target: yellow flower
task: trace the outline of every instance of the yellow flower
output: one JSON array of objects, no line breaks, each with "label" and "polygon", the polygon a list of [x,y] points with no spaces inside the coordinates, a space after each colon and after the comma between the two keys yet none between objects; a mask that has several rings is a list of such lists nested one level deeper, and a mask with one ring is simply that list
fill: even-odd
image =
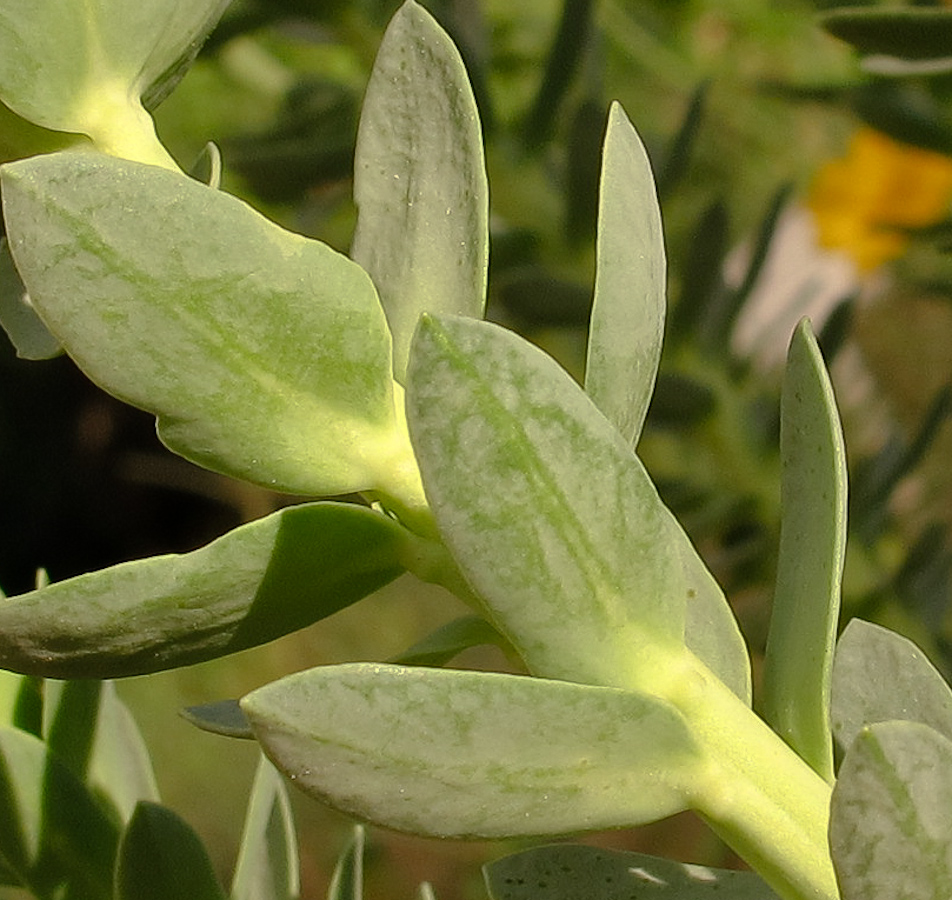
[{"label": "yellow flower", "polygon": [[927,226],[948,216],[952,189],[952,157],[898,142],[874,129],[863,127],[856,132],[844,157],[825,163],[815,177],[806,203],[814,214],[819,244],[828,249],[845,251],[862,271],[867,271],[902,254],[908,240],[903,229]]}]

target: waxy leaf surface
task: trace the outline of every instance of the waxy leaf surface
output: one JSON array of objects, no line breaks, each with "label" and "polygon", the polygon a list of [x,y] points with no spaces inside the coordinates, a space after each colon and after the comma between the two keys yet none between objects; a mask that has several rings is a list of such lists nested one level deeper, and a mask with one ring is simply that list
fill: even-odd
[{"label": "waxy leaf surface", "polygon": [[655,383],[664,333],[666,264],[661,218],[650,162],[641,141],[619,104],[612,105],[604,146],[600,188],[594,304],[591,319],[584,389],[604,414],[633,446],[638,441]]},{"label": "waxy leaf surface", "polygon": [[834,733],[840,746],[847,750],[864,726],[891,720],[915,721],[929,726],[952,740],[952,690],[921,650],[909,640],[883,627],[854,618],[847,626],[839,640],[833,665],[831,719]]},{"label": "waxy leaf surface", "polygon": [[388,327],[369,278],[356,264],[322,244],[282,230],[236,198],[160,168],[95,155],[74,153],[34,158],[6,166],[2,173],[3,203],[13,255],[37,311],[83,370],[111,394],[157,414],[159,435],[171,449],[206,467],[276,489],[311,495],[329,495],[372,488],[410,453],[395,424]]},{"label": "waxy leaf surface", "polygon": [[763,715],[772,726],[827,781],[833,780],[832,740],[829,721],[830,682],[839,611],[846,540],[847,482],[845,448],[832,388],[818,346],[806,319],[795,330],[789,350],[781,403],[782,518],[775,593],[765,657]]},{"label": "waxy leaf surface", "polygon": [[13,670],[56,677],[118,677],[157,671],[211,659],[267,642],[319,620],[364,597],[402,573],[403,529],[390,519],[362,507],[330,502],[288,508],[237,529],[196,551],[130,562],[56,583],[45,588],[0,602],[0,665]]},{"label": "waxy leaf surface", "polygon": [[843,900],[940,900],[952,896],[952,741],[927,726],[916,722],[893,721],[876,724],[861,731],[848,750],[838,774],[831,805],[830,845]]},{"label": "waxy leaf surface", "polygon": [[362,108],[355,156],[354,195],[358,216],[351,256],[369,272],[379,293],[394,339],[394,374],[403,383],[411,339],[421,312],[450,312],[481,318],[485,302],[488,265],[488,190],[478,112],[463,62],[451,40],[423,7],[412,1],[404,4],[393,17],[380,46]]},{"label": "waxy leaf surface", "polygon": [[441,534],[463,572],[487,606],[493,623],[514,645],[535,675],[606,685],[647,688],[671,654],[681,654],[688,586],[678,543],[672,541],[671,517],[631,448],[563,369],[544,353],[497,325],[458,317],[424,318],[417,332],[408,377],[408,422],[428,499]]},{"label": "waxy leaf surface", "polygon": [[732,871],[682,863],[639,853],[615,851],[575,844],[555,844],[532,849],[499,859],[484,867],[485,880],[492,900],[651,900],[776,900],[776,896],[758,876],[749,872]]},{"label": "waxy leaf surface", "polygon": [[511,675],[363,664],[315,668],[264,686],[244,698],[241,704],[269,758],[301,789],[352,815],[405,831],[430,835],[493,837],[560,833],[644,823],[684,809],[701,761],[683,717],[665,701],[621,690]]}]

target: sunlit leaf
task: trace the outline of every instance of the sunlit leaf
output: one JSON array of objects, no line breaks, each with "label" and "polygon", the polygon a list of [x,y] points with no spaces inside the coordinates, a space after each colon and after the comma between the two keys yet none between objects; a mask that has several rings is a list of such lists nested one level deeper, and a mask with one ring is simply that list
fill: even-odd
[{"label": "sunlit leaf", "polygon": [[776,896],[756,874],[687,864],[637,853],[616,851],[574,844],[556,844],[532,849],[499,859],[484,867],[485,881],[492,900],[651,900],[776,900]]},{"label": "sunlit leaf", "polygon": [[293,817],[287,792],[282,778],[267,759],[261,756],[254,780],[230,894],[230,900],[296,900],[300,895],[299,859]]},{"label": "sunlit leaf", "polygon": [[820,351],[806,319],[797,327],[790,346],[781,402],[782,516],[777,576],[764,667],[763,715],[776,731],[829,782],[833,779],[832,738],[830,728],[830,681],[839,614],[846,536],[847,482],[845,449],[833,392]]},{"label": "sunlit leaf", "polygon": [[666,816],[684,808],[704,767],[685,720],[671,705],[655,698],[615,689],[494,673],[408,668],[366,663],[315,668],[259,688],[241,702],[266,753],[299,788],[350,814],[402,830],[429,835],[496,837],[510,835],[554,834],[635,824]]},{"label": "sunlit leaf", "polygon": [[55,677],[115,677],[152,672],[214,658],[267,642],[318,621],[369,594],[402,573],[403,529],[390,519],[362,507],[333,503],[317,503],[288,508],[236,529],[197,551],[130,562],[63,581],[0,603],[0,662],[5,668]]},{"label": "sunlit leaf", "polygon": [[157,167],[75,152],[34,158],[7,165],[2,171],[3,203],[13,257],[39,314],[88,376],[119,398],[157,414],[160,437],[177,452],[212,469],[278,489],[316,496],[380,487],[411,453],[395,424],[387,324],[368,277],[356,264],[321,243],[284,231],[232,196]]},{"label": "sunlit leaf", "polygon": [[661,219],[653,176],[645,149],[619,103],[612,106],[604,146],[599,203],[596,276],[584,389],[603,413],[632,445],[637,444],[653,390],[660,357],[664,330],[666,265]]},{"label": "sunlit leaf", "polygon": [[893,721],[876,724],[861,731],[847,751],[833,792],[830,827],[830,844],[843,900],[942,900],[952,895],[952,741],[922,723]]},{"label": "sunlit leaf", "polygon": [[404,380],[411,339],[421,312],[446,312],[481,317],[485,301],[488,260],[488,191],[478,112],[463,62],[451,40],[422,6],[408,0],[393,17],[379,49],[361,112],[354,171],[354,195],[359,214],[351,254],[371,275],[379,293],[394,337],[394,373],[399,382]]},{"label": "sunlit leaf", "polygon": [[848,748],[864,726],[891,720],[915,721],[929,726],[952,740],[952,690],[922,651],[907,639],[883,627],[854,618],[847,626],[839,640],[833,665],[831,719],[834,733],[841,747]]}]

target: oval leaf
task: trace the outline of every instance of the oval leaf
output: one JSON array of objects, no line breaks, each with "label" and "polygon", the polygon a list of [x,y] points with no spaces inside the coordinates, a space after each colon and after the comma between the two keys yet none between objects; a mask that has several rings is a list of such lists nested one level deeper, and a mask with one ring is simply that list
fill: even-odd
[{"label": "oval leaf", "polygon": [[356,146],[354,196],[359,213],[351,254],[370,274],[380,295],[394,338],[394,373],[398,381],[404,381],[411,339],[421,312],[450,312],[481,318],[485,302],[488,266],[488,190],[478,112],[463,62],[451,40],[423,7],[409,0],[394,15],[379,49],[363,105]]},{"label": "oval leaf", "polygon": [[831,805],[830,840],[834,864],[844,900],[938,900],[952,896],[952,741],[921,723],[892,721],[876,724],[861,731],[847,753],[840,770]]},{"label": "oval leaf", "polygon": [[633,446],[638,442],[655,383],[664,333],[666,262],[660,210],[649,160],[638,135],[618,103],[612,105],[604,146],[600,190],[594,303],[591,317],[585,388],[597,406]]},{"label": "oval leaf", "polygon": [[832,740],[830,726],[830,681],[840,606],[847,523],[847,481],[845,448],[832,387],[817,343],[806,318],[797,327],[790,346],[781,402],[782,517],[776,584],[764,664],[763,717],[826,781],[833,781]]},{"label": "oval leaf", "polygon": [[685,808],[701,759],[683,717],[669,704],[655,698],[614,689],[510,675],[363,664],[322,667],[293,675],[254,691],[241,704],[267,754],[298,787],[348,813],[401,830],[428,835],[499,837],[609,828],[654,820]]},{"label": "oval leaf", "polygon": [[334,503],[320,503],[288,508],[237,529],[192,553],[149,558],[82,575],[0,603],[0,665],[12,670],[58,677],[117,677],[158,671],[210,659],[262,644],[318,621],[385,585],[403,571],[400,561],[404,532],[395,522],[366,508]]},{"label": "oval leaf", "polygon": [[952,690],[921,650],[909,640],[883,627],[854,618],[847,626],[839,640],[833,665],[831,721],[838,743],[845,749],[849,747],[864,726],[891,720],[915,721],[929,726],[952,740]]},{"label": "oval leaf", "polygon": [[203,466],[276,489],[311,495],[329,495],[374,488],[410,452],[395,423],[388,328],[369,278],[357,265],[321,243],[284,231],[232,196],[155,167],[104,157],[74,153],[31,158],[2,169],[3,204],[13,255],[37,311],[83,370],[106,390],[157,415],[159,435],[170,448]]},{"label": "oval leaf", "polygon": [[679,545],[671,540],[673,521],[632,449],[556,362],[514,334],[492,324],[458,317],[424,318],[418,330],[408,375],[408,420],[427,495],[442,537],[465,575],[489,609],[492,622],[511,641],[535,675],[649,690],[672,656],[683,652],[684,612],[688,591]]}]

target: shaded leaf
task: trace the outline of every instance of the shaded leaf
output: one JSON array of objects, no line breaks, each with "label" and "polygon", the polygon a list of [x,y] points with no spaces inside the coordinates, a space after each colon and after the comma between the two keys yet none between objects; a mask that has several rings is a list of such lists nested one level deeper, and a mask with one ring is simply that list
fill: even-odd
[{"label": "shaded leaf", "polygon": [[290,803],[283,780],[268,760],[261,756],[252,788],[229,900],[297,900],[300,894],[299,862],[296,835]]},{"label": "shaded leaf", "polygon": [[922,651],[907,639],[883,627],[854,618],[846,627],[837,645],[832,674],[832,726],[838,743],[845,749],[851,745],[864,726],[891,720],[915,721],[929,726],[952,740],[952,691]]},{"label": "shaded leaf", "polygon": [[807,320],[800,321],[790,345],[781,401],[781,532],[775,591],[764,664],[762,713],[771,726],[827,781],[833,781],[833,762],[830,723],[830,681],[839,616],[847,523],[847,480],[845,447],[833,392],[820,351]]},{"label": "shaded leaf", "polygon": [[218,657],[267,642],[318,621],[385,585],[403,571],[400,561],[404,530],[390,519],[363,507],[334,503],[318,503],[290,507],[236,529],[203,548],[186,554],[158,556],[85,574],[0,603],[0,664],[9,669],[58,677],[116,677],[158,671]]},{"label": "shaded leaf", "polygon": [[823,14],[820,19],[822,26],[833,35],[853,45],[860,53],[883,55],[914,60],[948,57],[952,41],[952,15],[949,11],[933,8],[913,7],[871,8],[867,6],[837,8]]},{"label": "shaded leaf", "polygon": [[224,700],[185,708],[180,712],[184,718],[202,730],[228,737],[243,739],[253,739],[254,735],[250,725],[241,709],[237,700]]},{"label": "shaded leaf", "polygon": [[442,666],[465,650],[475,646],[487,644],[507,645],[505,639],[484,619],[478,616],[465,616],[453,620],[439,628],[392,659],[392,663],[410,666]]},{"label": "shaded leaf", "polygon": [[942,900],[952,895],[952,741],[920,722],[892,722],[878,723],[862,730],[846,753],[833,793],[830,826],[830,844],[843,900]]},{"label": "shaded leaf", "polygon": [[389,333],[371,282],[361,268],[321,243],[284,231],[232,196],[156,167],[74,152],[11,163],[2,170],[3,202],[11,249],[37,310],[83,370],[108,391],[157,415],[159,435],[170,448],[207,467],[277,489],[312,495],[334,494],[383,486],[401,464],[412,467],[409,448],[396,426],[389,358]]},{"label": "shaded leaf", "polygon": [[596,405],[632,445],[637,444],[653,390],[661,351],[664,330],[666,263],[660,211],[650,163],[642,143],[620,105],[616,103],[611,108],[604,146],[600,191],[594,304],[592,311],[584,388]]},{"label": "shaded leaf", "polygon": [[226,900],[201,840],[186,822],[169,808],[143,800],[138,805],[122,836],[117,860],[115,882],[115,900]]},{"label": "shaded leaf", "polygon": [[561,833],[649,822],[685,808],[702,760],[683,717],[669,704],[656,698],[615,689],[494,673],[406,668],[368,663],[315,668],[264,686],[245,697],[241,704],[267,754],[296,786],[347,813],[405,831],[430,835],[491,837]]},{"label": "shaded leaf", "polygon": [[756,874],[682,863],[638,853],[617,851],[574,844],[556,844],[532,849],[499,859],[484,867],[484,877],[492,900],[611,900],[721,900],[775,900],[776,896]]},{"label": "shaded leaf", "polygon": [[353,836],[351,840],[339,856],[328,891],[327,900],[363,900],[363,870],[365,839],[364,827],[357,825],[353,830]]},{"label": "shaded leaf", "polygon": [[14,265],[7,240],[4,236],[0,241],[0,323],[20,358],[37,360],[51,358],[63,352],[59,342],[49,331],[35,311]]},{"label": "shaded leaf", "polygon": [[408,0],[391,20],[379,49],[361,112],[354,171],[354,198],[359,211],[351,254],[370,274],[379,293],[394,339],[394,374],[403,383],[411,339],[421,312],[456,313],[481,318],[485,302],[488,265],[488,190],[477,107],[462,60],[451,40],[422,6]]}]

